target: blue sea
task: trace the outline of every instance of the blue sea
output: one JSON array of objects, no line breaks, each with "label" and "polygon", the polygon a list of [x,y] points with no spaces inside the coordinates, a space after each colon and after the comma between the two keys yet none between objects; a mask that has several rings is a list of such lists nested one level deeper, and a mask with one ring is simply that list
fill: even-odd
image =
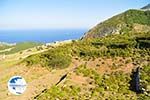
[{"label": "blue sea", "polygon": [[78,39],[84,35],[84,33],[88,30],[86,29],[51,29],[47,30],[0,30],[0,42],[14,43],[23,42],[28,42],[26,41],[34,42],[38,42],[47,43],[51,42],[60,41],[72,39]]}]

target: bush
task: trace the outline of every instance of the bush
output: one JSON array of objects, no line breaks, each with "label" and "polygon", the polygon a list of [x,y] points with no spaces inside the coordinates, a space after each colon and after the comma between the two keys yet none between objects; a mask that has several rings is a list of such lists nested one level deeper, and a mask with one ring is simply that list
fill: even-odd
[{"label": "bush", "polygon": [[28,57],[24,60],[22,61],[24,62],[28,65],[31,65],[29,66],[36,64],[40,64],[42,66],[52,68],[65,68],[69,66],[71,62],[70,50],[67,48],[60,47],[58,48],[52,49],[46,52],[40,54],[36,54]]}]

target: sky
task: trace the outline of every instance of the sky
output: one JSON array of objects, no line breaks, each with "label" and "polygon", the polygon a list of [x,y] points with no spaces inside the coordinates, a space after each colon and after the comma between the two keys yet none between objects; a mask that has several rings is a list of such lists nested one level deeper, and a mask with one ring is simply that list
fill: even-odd
[{"label": "sky", "polygon": [[0,0],[0,29],[48,29],[69,28],[90,28],[94,26],[100,22],[105,20],[115,15],[125,11],[129,9],[138,9],[146,5],[150,2],[149,0]]}]

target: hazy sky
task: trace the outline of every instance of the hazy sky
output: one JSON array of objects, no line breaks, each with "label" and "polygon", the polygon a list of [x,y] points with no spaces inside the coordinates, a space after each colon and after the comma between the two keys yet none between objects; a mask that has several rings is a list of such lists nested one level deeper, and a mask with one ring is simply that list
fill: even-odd
[{"label": "hazy sky", "polygon": [[101,21],[102,21],[126,10],[132,8],[140,8],[146,5],[150,2],[149,0],[0,0],[0,29],[22,29],[51,28],[90,28],[92,27]]}]

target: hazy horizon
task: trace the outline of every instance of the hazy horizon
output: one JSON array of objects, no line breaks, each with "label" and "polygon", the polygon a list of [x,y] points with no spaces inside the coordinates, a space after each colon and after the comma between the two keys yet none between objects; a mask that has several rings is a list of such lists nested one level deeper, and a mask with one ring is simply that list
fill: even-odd
[{"label": "hazy horizon", "polygon": [[62,0],[58,0],[52,1],[54,0],[1,0],[0,3],[0,29],[2,30],[27,29],[66,29],[68,28],[73,29],[77,29],[79,28],[84,29],[88,29],[94,26],[100,22],[106,20],[106,19],[111,17],[124,11],[132,8],[134,9],[138,9],[148,4],[150,0],[136,0],[132,1],[130,0],[121,0],[123,1],[117,0],[107,0],[103,1],[97,0],[80,0],[70,1]]},{"label": "hazy horizon", "polygon": [[54,30],[50,29],[44,30],[45,29],[41,30],[42,29],[35,30],[36,29],[32,30],[0,30],[0,42],[13,43],[27,42],[31,41],[29,42],[34,42],[49,43],[57,41],[72,40],[81,38],[87,30],[85,29],[56,29],[58,30],[52,29]]}]

